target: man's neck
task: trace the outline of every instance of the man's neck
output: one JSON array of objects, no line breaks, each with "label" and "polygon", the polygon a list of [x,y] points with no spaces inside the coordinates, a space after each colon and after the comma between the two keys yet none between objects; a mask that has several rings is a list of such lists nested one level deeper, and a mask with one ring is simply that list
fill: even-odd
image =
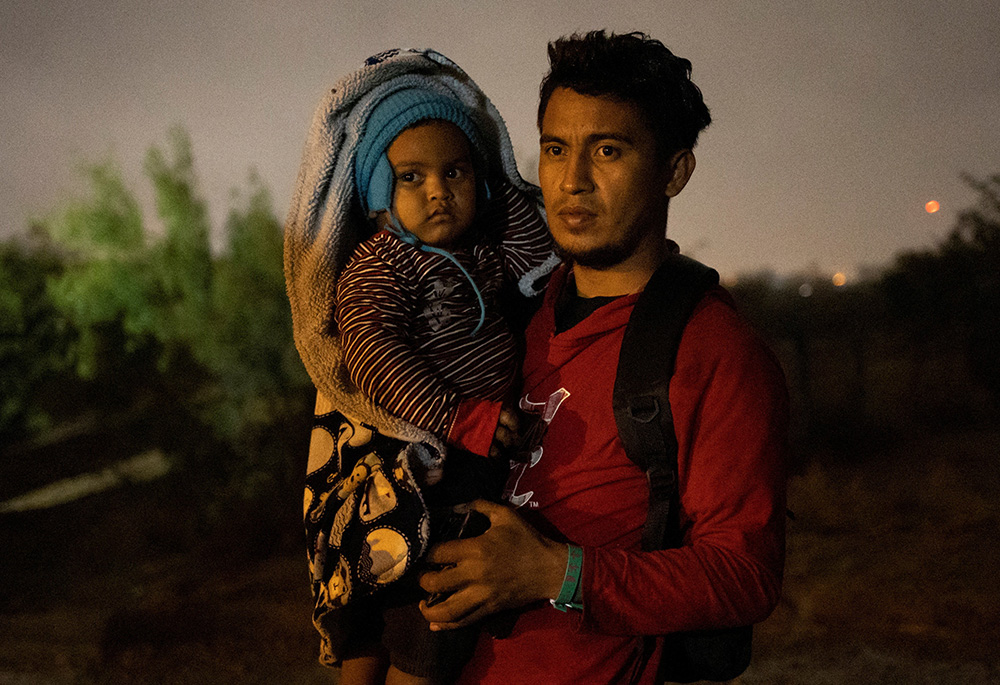
[{"label": "man's neck", "polygon": [[572,267],[577,294],[582,297],[611,297],[625,295],[641,291],[650,278],[669,253],[668,241],[664,241],[645,250],[639,250],[623,262],[605,269],[598,269],[577,264]]}]

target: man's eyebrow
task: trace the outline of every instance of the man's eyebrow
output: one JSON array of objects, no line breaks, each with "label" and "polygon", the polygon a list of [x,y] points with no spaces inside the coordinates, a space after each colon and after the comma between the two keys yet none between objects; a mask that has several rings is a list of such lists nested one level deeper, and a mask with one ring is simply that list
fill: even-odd
[{"label": "man's eyebrow", "polygon": [[[633,138],[625,133],[618,131],[610,131],[608,132],[595,132],[587,135],[584,140],[584,144],[591,145],[601,141],[613,141],[622,143],[626,145],[634,147],[635,143]],[[542,134],[540,137],[540,144],[551,143],[557,143],[565,145],[566,141],[559,136],[548,134]]]}]

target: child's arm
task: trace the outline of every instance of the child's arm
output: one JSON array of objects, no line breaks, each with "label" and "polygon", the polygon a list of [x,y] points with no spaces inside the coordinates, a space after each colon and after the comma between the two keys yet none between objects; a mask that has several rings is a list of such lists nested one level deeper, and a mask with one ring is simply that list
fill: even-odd
[{"label": "child's arm", "polygon": [[405,273],[373,252],[362,249],[345,269],[338,282],[336,317],[344,358],[352,382],[372,400],[393,414],[440,437],[451,444],[484,456],[488,454],[500,417],[502,402],[478,399],[461,400],[459,396],[408,341],[408,322],[419,312],[419,303]]},{"label": "child's arm", "polygon": [[509,281],[516,282],[531,271],[540,267],[550,259],[553,269],[556,263],[553,253],[553,241],[538,206],[523,193],[519,191],[510,183],[505,183],[501,188],[501,192],[492,201],[488,216],[488,221],[502,223],[499,227],[505,274]]}]

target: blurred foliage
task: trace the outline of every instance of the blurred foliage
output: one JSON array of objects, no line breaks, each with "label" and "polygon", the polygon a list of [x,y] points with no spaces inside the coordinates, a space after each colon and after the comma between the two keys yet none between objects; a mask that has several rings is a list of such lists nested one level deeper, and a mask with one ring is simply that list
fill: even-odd
[{"label": "blurred foliage", "polygon": [[124,349],[103,352],[122,356],[143,348],[156,349],[158,370],[168,379],[182,372],[200,377],[200,385],[187,399],[220,437],[237,445],[248,432],[271,424],[281,412],[283,394],[309,385],[290,340],[291,322],[283,288],[281,224],[275,219],[268,193],[253,175],[248,199],[231,210],[225,228],[227,243],[221,254],[212,256],[207,209],[198,192],[189,137],[180,128],[171,131],[169,155],[156,147],[147,156],[145,171],[152,185],[163,234],[145,230],[137,201],[124,185],[119,171],[108,163],[85,169],[94,195],[71,204],[62,214],[44,224],[49,237],[67,253],[64,271],[49,278],[49,292],[56,307],[70,320],[81,337],[74,356],[80,376],[92,379],[98,367],[98,341],[109,323],[124,331]]},{"label": "blurred foliage", "polygon": [[173,129],[170,136],[171,160],[161,149],[153,148],[147,155],[145,171],[153,186],[157,211],[164,227],[163,235],[149,247],[148,267],[151,286],[146,307],[156,312],[152,333],[164,347],[166,366],[172,356],[186,350],[192,351],[197,359],[205,346],[209,328],[213,326],[212,296],[213,280],[209,224],[204,201],[197,194],[190,140],[181,129]]},{"label": "blurred foliage", "polygon": [[47,295],[46,280],[57,275],[63,269],[62,261],[50,250],[23,242],[0,243],[0,441],[15,439],[47,430],[53,425],[50,409],[43,400],[42,390],[48,381],[68,370],[72,332],[68,330],[66,322]]},{"label": "blurred foliage", "polygon": [[149,282],[141,212],[136,200],[125,187],[118,170],[110,161],[82,169],[93,193],[92,198],[72,200],[57,219],[42,222],[37,227],[64,254],[62,270],[48,276],[48,292],[51,303],[72,326],[76,336],[73,342],[72,357],[81,378],[90,379],[96,377],[103,325],[118,325],[125,334],[128,347],[133,350],[153,326],[153,312],[147,307]]},{"label": "blurred foliage", "polygon": [[283,387],[312,387],[291,341],[291,321],[282,268],[282,227],[273,215],[269,194],[256,177],[252,177],[250,193],[244,205],[231,211],[226,222],[228,241],[227,249],[213,265],[213,292],[210,304],[213,324],[201,341],[197,355],[219,381],[213,403],[218,409],[217,426],[224,435],[235,437],[246,425],[265,426],[273,415],[283,413]]},{"label": "blurred foliage", "polygon": [[[311,416],[312,387],[294,349],[282,268],[282,227],[258,178],[251,174],[248,191],[236,193],[224,229],[224,245],[217,255],[212,252],[207,207],[199,193],[190,141],[183,129],[171,130],[167,147],[151,149],[143,171],[152,188],[159,225],[150,225],[116,164],[107,161],[82,168],[89,192],[35,225],[32,240],[2,244],[0,283],[0,376],[3,380],[0,408],[0,439],[7,443],[42,435],[55,423],[71,423],[98,411],[93,431],[147,433],[147,439],[172,451],[204,487],[203,505],[218,512],[226,501],[259,499],[278,482],[300,478]],[[55,396],[59,409],[48,408]]]}]

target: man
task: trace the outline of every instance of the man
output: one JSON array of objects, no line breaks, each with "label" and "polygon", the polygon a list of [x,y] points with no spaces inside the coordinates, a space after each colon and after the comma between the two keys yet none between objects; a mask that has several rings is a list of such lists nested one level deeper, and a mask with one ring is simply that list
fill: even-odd
[{"label": "man", "polygon": [[[422,575],[423,589],[447,595],[445,601],[421,608],[432,629],[443,630],[471,623],[504,609],[522,608],[511,635],[498,640],[485,631],[461,681],[491,683],[653,683],[661,653],[647,638],[679,631],[745,625],[765,619],[778,600],[784,556],[784,458],[787,406],[783,377],[773,358],[736,313],[724,289],[711,290],[695,309],[681,341],[669,390],[677,439],[683,547],[646,553],[639,546],[649,500],[645,474],[626,457],[612,413],[612,395],[618,352],[631,309],[652,274],[675,246],[665,238],[669,201],[682,190],[695,169],[694,144],[711,117],[690,77],[690,64],[643,34],[613,35],[594,32],[559,40],[549,46],[550,71],[541,84],[539,176],[551,231],[568,265],[555,274],[528,331],[522,406],[542,413],[548,429],[531,463],[514,467],[507,497],[515,508],[482,502],[474,507],[490,518],[491,528],[479,537],[445,543],[431,550],[428,561],[445,567]],[[582,577],[574,586],[572,568],[577,562],[582,549]]]}]

